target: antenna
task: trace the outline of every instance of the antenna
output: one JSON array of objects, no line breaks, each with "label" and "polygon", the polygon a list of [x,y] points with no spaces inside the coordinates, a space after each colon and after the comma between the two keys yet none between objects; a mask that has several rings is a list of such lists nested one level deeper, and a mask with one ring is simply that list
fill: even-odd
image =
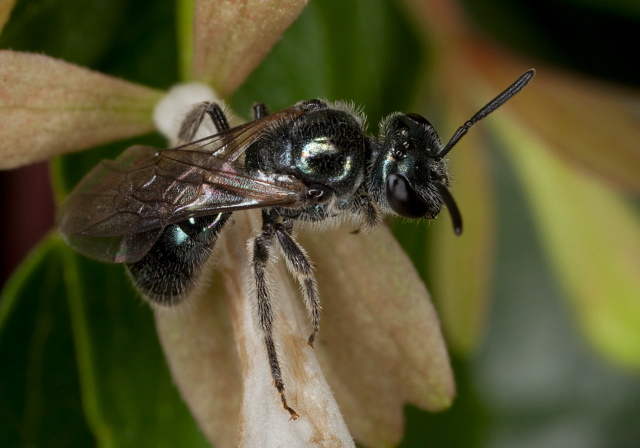
[{"label": "antenna", "polygon": [[523,89],[530,81],[535,76],[535,69],[530,69],[524,73],[512,84],[495,98],[486,105],[462,126],[458,129],[450,140],[442,150],[437,154],[437,159],[442,159],[468,131],[473,125],[494,111]]}]

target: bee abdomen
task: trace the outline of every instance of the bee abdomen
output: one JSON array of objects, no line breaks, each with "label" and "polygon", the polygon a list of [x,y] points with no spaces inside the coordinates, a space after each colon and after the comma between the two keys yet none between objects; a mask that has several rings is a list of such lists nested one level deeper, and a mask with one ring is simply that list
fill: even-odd
[{"label": "bee abdomen", "polygon": [[200,273],[211,253],[219,234],[231,213],[221,213],[216,215],[194,218],[175,224],[166,227],[154,245],[142,259],[135,263],[127,264],[128,271],[136,287],[144,297],[154,304],[164,306],[175,306],[187,297],[196,283]]}]

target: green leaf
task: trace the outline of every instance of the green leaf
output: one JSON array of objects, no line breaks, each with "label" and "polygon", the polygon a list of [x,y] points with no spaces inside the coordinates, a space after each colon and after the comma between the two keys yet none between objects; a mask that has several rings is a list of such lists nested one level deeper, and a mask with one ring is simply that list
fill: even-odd
[{"label": "green leaf", "polygon": [[194,27],[194,20],[195,0],[176,0],[177,44],[179,48],[178,54],[179,60],[179,70],[181,82],[187,82],[193,78],[193,65]]},{"label": "green leaf", "polygon": [[518,170],[528,194],[544,245],[557,274],[571,300],[586,336],[594,346],[610,359],[625,366],[640,368],[640,219],[632,206],[610,189],[584,174],[571,169],[566,163],[550,155],[549,150],[542,141],[503,115],[498,130],[506,145],[511,162]]},{"label": "green leaf", "polygon": [[152,2],[132,2],[124,0],[97,0],[90,2],[79,0],[19,0],[5,28],[0,36],[0,48],[39,53],[91,68],[106,73],[157,88],[166,88],[177,81],[177,54],[175,12],[175,2],[171,0],[159,0]]},{"label": "green leaf", "polygon": [[12,368],[0,384],[3,400],[0,410],[3,422],[0,441],[19,441],[24,446],[31,442],[36,446],[85,446],[96,443],[100,446],[208,446],[172,382],[156,337],[152,311],[143,304],[127,280],[121,266],[107,266],[82,260],[63,244],[58,236],[52,236],[13,277],[3,294],[0,316],[0,353]]},{"label": "green leaf", "polygon": [[69,295],[68,299],[71,312],[87,417],[100,442],[105,446],[207,446],[205,442],[171,380],[161,349],[157,340],[152,312],[141,300],[126,278],[123,267],[85,261],[65,247],[64,256]]},{"label": "green leaf", "polygon": [[9,20],[0,37],[0,47],[21,51],[34,51],[82,65],[92,65],[101,54],[107,50],[110,42],[117,34],[124,18],[126,0],[97,0],[89,3],[81,0],[18,0]]},{"label": "green leaf", "polygon": [[94,445],[95,440],[85,420],[68,304],[66,300],[67,290],[63,275],[64,269],[58,237],[49,237],[24,263],[8,282],[0,298],[0,357],[2,364],[0,383],[0,446],[20,446],[82,447]]}]

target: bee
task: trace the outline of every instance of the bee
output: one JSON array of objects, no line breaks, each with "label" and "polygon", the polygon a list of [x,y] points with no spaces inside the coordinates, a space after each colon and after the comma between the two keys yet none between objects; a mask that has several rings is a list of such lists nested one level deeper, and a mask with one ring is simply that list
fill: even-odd
[{"label": "bee", "polygon": [[[264,104],[253,105],[254,121],[231,128],[222,107],[215,102],[196,105],[184,119],[179,134],[182,145],[169,150],[134,145],[113,161],[103,161],[88,174],[61,205],[59,228],[66,242],[83,255],[105,262],[124,263],[138,290],[154,305],[173,306],[187,298],[232,212],[249,209],[261,209],[262,228],[249,244],[251,266],[254,276],[257,323],[263,334],[272,376],[283,405],[294,420],[298,415],[287,403],[280,365],[273,338],[272,298],[264,275],[273,248],[279,247],[293,276],[298,280],[313,328],[307,342],[312,348],[320,323],[320,299],[311,261],[293,235],[294,222],[320,223],[344,216],[356,217],[364,230],[378,226],[384,213],[412,219],[434,219],[446,205],[456,234],[462,233],[462,217],[449,188],[449,178],[445,157],[470,128],[518,93],[535,75],[533,68],[525,73],[460,127],[444,146],[435,129],[422,115],[395,113],[381,121],[379,136],[366,134],[363,116],[344,104],[313,100],[303,101],[271,115]],[[218,133],[193,141],[205,118],[212,121]]]}]

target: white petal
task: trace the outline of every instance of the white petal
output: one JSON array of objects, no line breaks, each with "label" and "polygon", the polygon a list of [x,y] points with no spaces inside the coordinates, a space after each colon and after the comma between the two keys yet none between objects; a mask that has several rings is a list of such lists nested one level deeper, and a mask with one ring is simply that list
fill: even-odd
[{"label": "white petal", "polygon": [[[175,146],[182,119],[194,104],[206,101],[215,101],[219,99],[216,94],[209,86],[198,83],[188,83],[173,86],[161,100],[157,104],[153,113],[153,117],[156,127],[167,139],[171,146]],[[211,128],[211,133],[216,132]]]},{"label": "white petal", "polygon": [[229,306],[235,308],[232,313],[243,366],[244,389],[241,416],[241,436],[239,445],[248,447],[263,446],[301,447],[312,446],[354,446],[337,404],[319,366],[314,350],[306,344],[309,332],[308,319],[302,307],[298,290],[291,283],[282,263],[277,266],[271,290],[277,315],[275,337],[283,371],[283,378],[289,403],[301,416],[297,421],[289,420],[289,414],[283,408],[271,377],[261,330],[257,329],[252,303],[250,283],[252,276],[245,246],[240,247],[237,241],[244,241],[254,228],[260,228],[260,221],[253,215],[244,214],[238,217],[227,231],[225,243],[225,255],[221,258],[219,268],[224,279],[228,295],[233,297]]},{"label": "white petal", "polygon": [[[311,330],[297,288],[292,283],[282,264],[273,267],[271,289],[276,313],[275,338],[289,405],[301,416],[296,420],[290,420],[290,414],[283,408],[271,375],[261,330],[257,327],[253,305],[252,287],[253,277],[245,243],[255,229],[261,227],[256,214],[245,212],[234,214],[227,226],[212,258],[217,267],[216,281],[223,282],[225,306],[211,304],[220,302],[220,297],[212,296],[220,285],[213,282],[211,288],[201,288],[179,312],[156,313],[164,348],[177,384],[204,432],[217,447],[230,446],[228,433],[221,437],[219,433],[221,426],[230,424],[233,419],[223,413],[237,412],[236,381],[227,377],[241,371],[243,389],[241,403],[238,446],[249,447],[296,447],[355,446],[336,402],[319,366],[315,351],[305,343]],[[211,342],[214,338],[220,338],[220,316],[210,316],[211,312],[218,313],[226,307],[229,314],[240,357],[240,369],[229,365],[237,362],[237,357],[226,358],[219,356],[225,350],[210,350],[208,355],[199,345],[209,347],[217,345]]]}]

